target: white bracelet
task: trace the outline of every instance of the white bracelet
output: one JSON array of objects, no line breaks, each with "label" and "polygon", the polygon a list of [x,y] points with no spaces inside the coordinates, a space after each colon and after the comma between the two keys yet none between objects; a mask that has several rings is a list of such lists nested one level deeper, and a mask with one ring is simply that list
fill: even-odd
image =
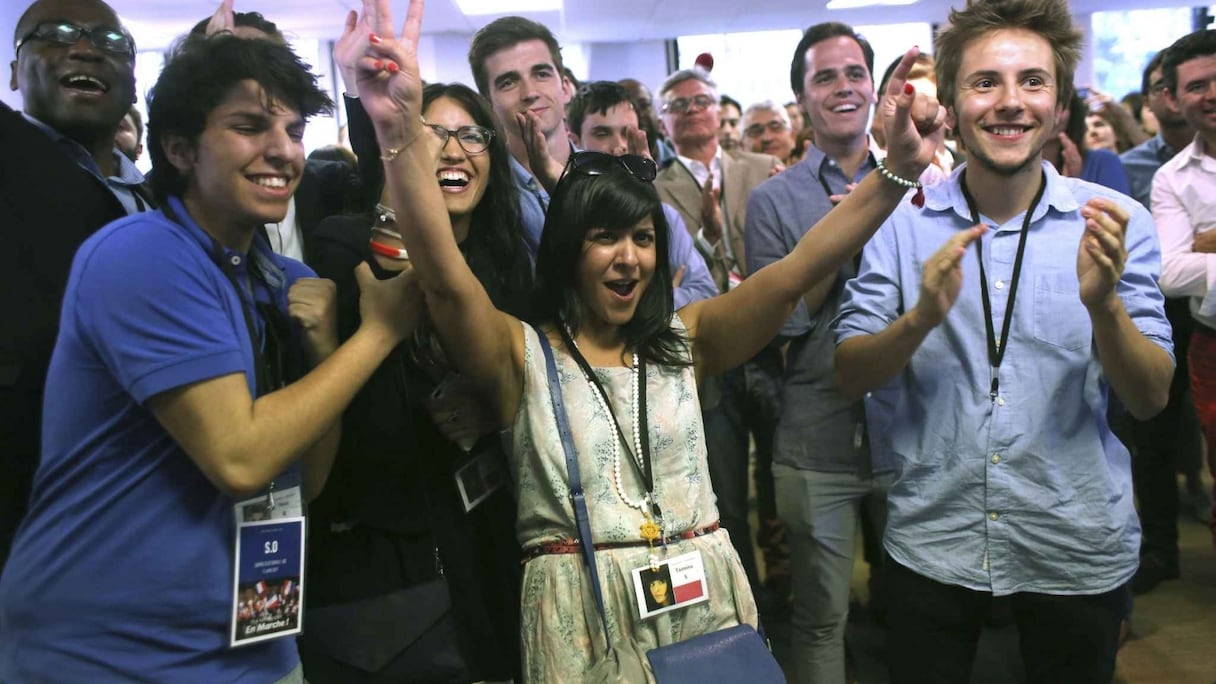
[{"label": "white bracelet", "polygon": [[876,166],[882,177],[902,187],[910,189],[920,189],[924,187],[920,180],[910,180],[899,176],[892,172],[885,164],[885,159],[879,159]]}]

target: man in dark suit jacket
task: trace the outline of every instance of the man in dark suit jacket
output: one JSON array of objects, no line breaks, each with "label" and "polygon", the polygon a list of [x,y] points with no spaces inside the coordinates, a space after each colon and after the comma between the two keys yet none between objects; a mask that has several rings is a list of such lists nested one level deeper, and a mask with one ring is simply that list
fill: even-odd
[{"label": "man in dark suit jacket", "polygon": [[[116,130],[134,100],[134,45],[112,8],[99,0],[38,0],[20,17],[14,37],[15,50],[10,86],[22,94],[24,115],[0,104],[0,203],[0,231],[5,249],[0,250],[0,302],[8,322],[0,331],[0,568],[6,560],[12,537],[26,509],[31,479],[38,461],[44,379],[58,328],[60,303],[75,250],[88,236],[109,222],[148,205],[147,196],[140,190],[138,173],[113,145]],[[49,388],[52,393],[72,388]]]}]

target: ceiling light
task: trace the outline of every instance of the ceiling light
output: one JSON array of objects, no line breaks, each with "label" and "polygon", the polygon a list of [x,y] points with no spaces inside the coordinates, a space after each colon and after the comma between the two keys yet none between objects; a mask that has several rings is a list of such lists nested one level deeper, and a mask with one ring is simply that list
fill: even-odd
[{"label": "ceiling light", "polygon": [[893,6],[914,4],[919,0],[830,0],[825,9],[832,10],[842,10],[855,9],[874,6]]},{"label": "ceiling light", "polygon": [[454,0],[458,8],[465,16],[500,14],[506,15],[526,13],[558,11],[562,9],[563,0]]}]

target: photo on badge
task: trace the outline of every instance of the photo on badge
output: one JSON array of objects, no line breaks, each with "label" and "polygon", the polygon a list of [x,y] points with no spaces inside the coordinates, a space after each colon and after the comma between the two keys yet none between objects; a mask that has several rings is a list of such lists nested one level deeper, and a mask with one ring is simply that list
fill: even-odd
[{"label": "photo on badge", "polygon": [[693,552],[676,557],[660,561],[656,567],[646,566],[633,569],[633,581],[640,619],[644,619],[707,600],[708,594],[702,560],[699,552]]},{"label": "photo on badge", "polygon": [[303,599],[302,576],[304,553],[304,517],[255,522],[238,525],[237,536],[230,645],[238,646],[300,633],[302,628]]}]

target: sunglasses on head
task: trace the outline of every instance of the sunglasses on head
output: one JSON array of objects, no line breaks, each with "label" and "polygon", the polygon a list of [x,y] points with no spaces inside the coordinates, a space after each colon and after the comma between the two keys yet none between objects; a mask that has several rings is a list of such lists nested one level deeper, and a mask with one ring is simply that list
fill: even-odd
[{"label": "sunglasses on head", "polygon": [[601,175],[611,172],[617,168],[624,168],[632,176],[640,181],[649,183],[654,181],[657,175],[657,166],[652,159],[638,155],[628,154],[618,156],[596,151],[583,151],[571,154],[564,175],[576,173],[591,176]]}]

